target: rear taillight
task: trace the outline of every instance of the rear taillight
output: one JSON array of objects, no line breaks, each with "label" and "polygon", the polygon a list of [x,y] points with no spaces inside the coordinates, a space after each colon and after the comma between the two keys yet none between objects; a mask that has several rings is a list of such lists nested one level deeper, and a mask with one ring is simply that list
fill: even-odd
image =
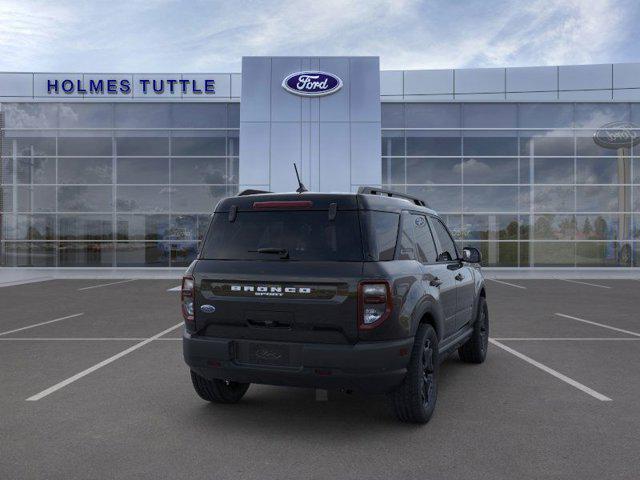
[{"label": "rear taillight", "polygon": [[359,283],[358,294],[358,328],[362,330],[371,329],[378,326],[389,317],[392,309],[392,302],[391,291],[389,283],[385,281],[368,281]]},{"label": "rear taillight", "polygon": [[184,276],[182,280],[181,297],[181,303],[182,313],[184,318],[186,322],[194,322],[194,281],[193,277],[189,276]]}]

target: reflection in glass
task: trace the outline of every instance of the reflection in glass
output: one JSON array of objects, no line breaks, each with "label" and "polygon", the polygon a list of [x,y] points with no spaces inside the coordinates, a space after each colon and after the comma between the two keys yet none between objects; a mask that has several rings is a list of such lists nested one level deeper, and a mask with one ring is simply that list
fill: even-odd
[{"label": "reflection in glass", "polygon": [[382,128],[405,128],[404,111],[405,103],[381,103],[381,110]]},{"label": "reflection in glass", "polygon": [[571,242],[549,242],[540,241],[530,243],[530,260],[533,260],[534,266],[549,267],[571,267],[575,266],[575,243]]},{"label": "reflection in glass", "polygon": [[[54,134],[50,132],[42,132],[40,136],[20,137],[22,136],[13,136],[10,130],[2,142],[2,153],[5,157],[14,155],[26,157],[56,155],[56,140]],[[25,132],[16,132],[16,135],[25,135]],[[36,135],[38,132],[34,132]]]},{"label": "reflection in glass", "polygon": [[382,144],[381,151],[383,156],[400,156],[405,155],[405,146],[404,131],[388,131],[382,130]]},{"label": "reflection in glass", "polygon": [[463,175],[465,184],[518,184],[518,158],[487,158],[479,157],[477,158],[467,158],[463,159]]},{"label": "reflection in glass", "polygon": [[518,106],[518,126],[521,128],[573,128],[574,104],[547,103],[523,103]]},{"label": "reflection in glass", "polygon": [[110,214],[72,214],[68,215],[59,215],[58,218],[59,231],[58,235],[61,240],[113,240],[112,216]]},{"label": "reflection in glass", "polygon": [[[458,104],[440,104],[436,103],[432,104],[409,103],[405,104],[406,127],[409,128],[459,128],[461,119],[460,112],[462,107]],[[398,125],[403,128],[405,125]]]},{"label": "reflection in glass", "polygon": [[116,209],[120,212],[142,212],[157,213],[168,212],[170,209],[170,192],[172,187],[168,186],[118,186],[117,191]]},{"label": "reflection in glass", "polygon": [[18,240],[55,240],[55,215],[49,214],[44,215],[17,215],[17,231],[15,237]]},{"label": "reflection in glass", "polygon": [[117,240],[162,240],[166,239],[169,231],[169,215],[160,215],[154,214],[150,215],[136,214],[119,214],[116,221],[117,225]]},{"label": "reflection in glass", "polygon": [[552,131],[537,131],[533,132],[520,132],[520,155],[527,156],[574,156],[574,137],[568,132],[559,133]]},{"label": "reflection in glass", "polygon": [[59,113],[59,128],[111,128],[112,122],[113,105],[108,103],[61,103]]},{"label": "reflection in glass", "polygon": [[408,184],[462,184],[462,171],[461,160],[458,158],[409,158],[406,160],[407,176],[406,180]]},{"label": "reflection in glass", "polygon": [[116,245],[116,266],[123,267],[169,267],[170,243],[130,242],[118,242]]},{"label": "reflection in glass", "polygon": [[577,158],[576,165],[577,183],[594,183],[598,184],[615,183],[630,183],[631,171],[630,159],[626,157],[619,158],[607,157],[593,158]]},{"label": "reflection in glass", "polygon": [[574,215],[554,215],[548,214],[546,215],[537,215],[533,216],[534,228],[533,232],[535,240],[574,240],[576,236],[576,219]]},{"label": "reflection in glass", "polygon": [[112,186],[66,186],[64,187],[58,187],[58,212],[110,212],[113,208]]},{"label": "reflection in glass", "polygon": [[116,147],[118,156],[167,156],[169,153],[169,140],[167,136],[159,136],[161,132],[154,132],[154,136],[122,136],[116,138]]},{"label": "reflection in glass", "polygon": [[462,144],[459,132],[451,131],[406,131],[406,135],[407,155],[412,156],[459,156],[461,153],[461,148]]},{"label": "reflection in glass", "polygon": [[425,201],[433,209],[439,213],[446,212],[458,213],[462,211],[462,188],[454,186],[407,186],[407,193],[417,197]]},{"label": "reflection in glass", "polygon": [[172,126],[175,128],[227,128],[227,103],[177,103],[172,105]]},{"label": "reflection in glass", "polygon": [[172,139],[172,155],[197,156],[226,156],[226,143],[225,132],[207,132],[206,136],[203,134],[199,136],[174,136]]},{"label": "reflection in glass", "polygon": [[169,184],[169,158],[154,158],[118,157],[117,162],[117,184]]},{"label": "reflection in glass", "polygon": [[65,184],[112,184],[112,157],[107,158],[58,158],[58,183]]},{"label": "reflection in glass", "polygon": [[595,212],[630,211],[630,187],[624,186],[578,186],[576,189],[576,211],[583,212]]},{"label": "reflection in glass", "polygon": [[471,215],[465,214],[463,218],[462,239],[479,240],[518,240],[518,220],[517,215]]},{"label": "reflection in glass", "polygon": [[534,163],[534,179],[535,183],[542,184],[550,183],[557,184],[574,184],[574,158],[535,158]]},{"label": "reflection in glass", "polygon": [[35,212],[54,212],[56,207],[55,198],[55,186],[41,186],[17,186],[17,211],[26,213]]},{"label": "reflection in glass", "polygon": [[631,215],[620,213],[618,214],[601,214],[577,215],[577,240],[625,240],[631,238]]},{"label": "reflection in glass", "polygon": [[[56,184],[56,162],[55,158],[39,157],[19,157],[16,159],[17,167],[17,182],[23,184]],[[4,183],[11,183],[12,179],[9,178],[4,180]]]},{"label": "reflection in glass", "polygon": [[117,103],[114,105],[115,119],[114,127],[119,128],[167,128],[171,126],[170,113],[170,104],[164,103]]},{"label": "reflection in glass", "polygon": [[114,249],[113,243],[109,242],[95,242],[90,243],[80,242],[60,242],[58,252],[58,265],[61,267],[84,267],[88,266],[95,267],[108,267],[112,266]]},{"label": "reflection in glass", "polygon": [[172,176],[174,184],[224,184],[229,183],[229,178],[227,172],[227,161],[223,158],[172,158]]},{"label": "reflection in glass", "polygon": [[464,186],[464,202],[463,211],[468,212],[517,212],[518,206],[518,187],[512,186],[493,186],[489,187],[477,186]]},{"label": "reflection in glass", "polygon": [[63,156],[112,156],[112,141],[111,137],[89,136],[90,131],[85,137],[58,137],[58,155]]},{"label": "reflection in glass", "polygon": [[[463,140],[463,150],[465,156],[516,156],[518,153],[518,140],[515,132],[508,132],[504,132],[505,136],[497,136],[496,132],[467,132]],[[507,136],[508,133],[512,136]]]},{"label": "reflection in glass", "polygon": [[575,212],[575,187],[562,186],[558,187],[554,186],[534,186],[534,201],[533,210],[537,212]]},{"label": "reflection in glass", "polygon": [[405,175],[405,164],[406,162],[404,158],[383,158],[382,163],[383,167],[382,172],[382,183],[389,184],[403,184],[407,183]]},{"label": "reflection in glass", "polygon": [[171,267],[187,267],[196,257],[198,252],[199,244],[196,242],[174,242],[166,244],[171,247]]},{"label": "reflection in glass", "polygon": [[518,267],[518,242],[464,242],[463,246],[475,247],[481,252],[482,260],[481,265],[487,267]]},{"label": "reflection in glass", "polygon": [[58,125],[58,110],[60,104],[54,103],[8,103],[2,102],[2,112],[5,118],[5,128],[56,128]]},{"label": "reflection in glass", "polygon": [[202,213],[212,213],[216,205],[226,194],[226,187],[210,186],[176,186],[172,188],[171,205],[172,211],[178,213],[189,213],[193,212]]},{"label": "reflection in glass", "polygon": [[25,242],[13,243],[3,243],[4,249],[3,258],[0,259],[3,266],[18,267],[54,267],[56,260],[56,244],[53,242],[39,242],[29,243]]},{"label": "reflection in glass", "polygon": [[576,262],[577,266],[586,267],[631,267],[632,243],[604,242],[576,242]]}]

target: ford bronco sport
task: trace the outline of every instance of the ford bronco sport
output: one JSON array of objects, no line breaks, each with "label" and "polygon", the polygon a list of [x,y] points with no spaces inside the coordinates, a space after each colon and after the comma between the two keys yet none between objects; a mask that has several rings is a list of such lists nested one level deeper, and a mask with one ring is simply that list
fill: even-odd
[{"label": "ford bronco sport", "polygon": [[277,194],[249,190],[218,202],[197,260],[190,265],[182,281],[181,304],[186,326],[183,339],[184,358],[189,367],[196,394],[210,402],[235,403],[243,397],[251,383],[386,393],[400,421],[424,423],[430,419],[436,403],[439,363],[455,349],[464,362],[483,363],[487,350],[489,324],[484,281],[479,266],[481,253],[475,248],[458,249],[442,219],[421,200],[403,194],[362,186],[357,194],[299,193]]}]

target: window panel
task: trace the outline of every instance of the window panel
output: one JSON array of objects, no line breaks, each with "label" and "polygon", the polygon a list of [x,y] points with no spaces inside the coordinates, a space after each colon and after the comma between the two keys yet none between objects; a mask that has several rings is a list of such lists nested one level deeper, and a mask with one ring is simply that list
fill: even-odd
[{"label": "window panel", "polygon": [[120,212],[142,212],[157,213],[168,212],[170,209],[170,193],[171,187],[165,186],[118,186],[117,193],[116,209]]},{"label": "window panel", "polygon": [[2,102],[2,112],[5,118],[5,124],[6,128],[54,128],[58,127],[58,103],[6,103]]},{"label": "window panel", "polygon": [[14,238],[17,240],[55,240],[55,215],[51,214],[44,215],[17,215],[17,230]]},{"label": "window panel", "polygon": [[39,242],[29,243],[25,242],[13,243],[8,242],[4,244],[4,254],[2,261],[2,266],[25,267],[54,267],[56,260],[56,243],[52,242]]},{"label": "window panel", "polygon": [[9,134],[13,133],[9,131],[2,142],[2,155],[9,156],[15,155],[28,157],[37,156],[54,156],[56,153],[56,139],[53,133],[49,132],[42,132],[42,136],[37,136],[39,132],[32,132],[34,136],[25,136],[25,132],[16,132],[17,137]]},{"label": "window panel", "polygon": [[176,136],[172,137],[172,155],[199,156],[222,156],[226,155],[226,143],[225,132],[215,134],[213,133],[208,136],[194,136],[190,137]]},{"label": "window panel", "polygon": [[461,187],[451,186],[408,186],[407,193],[426,201],[429,207],[439,212],[462,212],[462,191]]},{"label": "window panel", "polygon": [[631,225],[631,214],[618,213],[620,214],[603,214],[577,215],[577,240],[624,240],[632,238]]},{"label": "window panel", "polygon": [[629,104],[623,103],[577,103],[575,106],[575,128],[590,128],[588,127],[599,128],[608,123],[619,121],[630,122],[630,111]]},{"label": "window panel", "polygon": [[480,103],[475,104],[464,104],[463,114],[464,116],[463,126],[466,128],[517,128],[517,105],[505,103],[500,104]]},{"label": "window panel", "polygon": [[87,136],[85,137],[58,137],[58,155],[63,156],[112,156],[112,141],[111,137]]},{"label": "window panel", "polygon": [[[622,149],[605,148],[595,143],[594,138],[595,130],[591,131],[576,131],[576,152],[578,156],[618,156],[621,152]],[[628,150],[631,146],[630,144],[625,150]]]},{"label": "window panel", "polygon": [[546,267],[571,267],[575,266],[575,243],[571,242],[532,242],[530,245],[530,250],[529,254],[535,266]]},{"label": "window panel", "polygon": [[176,241],[193,240],[198,240],[198,215],[174,215],[171,219],[169,235],[165,239]]},{"label": "window panel", "polygon": [[113,124],[113,105],[109,103],[90,103],[86,104],[80,103],[61,103],[59,111],[59,124],[60,128],[111,128]]},{"label": "window panel", "polygon": [[459,128],[461,121],[461,115],[460,117],[461,108],[459,104],[431,103],[405,103],[406,128]]},{"label": "window panel", "polygon": [[223,184],[230,183],[231,178],[227,175],[227,160],[223,158],[172,158],[172,178],[174,184]]},{"label": "window panel", "polygon": [[493,184],[498,184],[502,183],[509,184],[518,184],[518,158],[481,158],[466,158],[462,160],[464,184],[482,184],[486,183]]},{"label": "window panel", "polygon": [[58,257],[59,267],[111,267],[113,263],[114,244],[110,242],[62,242],[59,244]]},{"label": "window panel", "polygon": [[[514,132],[506,132],[501,137],[494,132],[478,132],[466,132],[463,141],[463,151],[465,156],[516,156],[518,152],[518,139]],[[507,133],[512,135],[507,137]]]},{"label": "window panel", "polygon": [[240,128],[240,103],[227,103],[228,115],[228,126],[231,128]]},{"label": "window panel", "polygon": [[630,183],[631,171],[630,159],[626,157],[617,158],[607,157],[599,158],[578,158],[576,162],[576,171],[577,183]]},{"label": "window panel", "polygon": [[462,230],[464,239],[477,240],[518,240],[518,219],[517,215],[465,215],[463,217],[463,223]]},{"label": "window panel", "polygon": [[574,240],[576,237],[576,219],[574,215],[533,215],[534,230],[533,228],[534,239],[539,240]]},{"label": "window panel", "polygon": [[406,160],[407,168],[407,184],[462,184],[462,168],[461,159],[457,158],[409,158]]},{"label": "window panel", "polygon": [[170,243],[142,242],[118,242],[116,245],[116,266],[121,267],[168,267],[171,248]]},{"label": "window panel", "polygon": [[405,146],[404,131],[382,131],[382,142],[381,151],[383,156],[401,156],[405,155]]},{"label": "window panel", "polygon": [[601,212],[624,211],[629,211],[631,206],[630,201],[630,187],[620,186],[578,186],[576,196],[576,211],[583,212]]},{"label": "window panel", "polygon": [[166,128],[171,127],[170,104],[164,103],[134,103],[130,104],[124,103],[116,103],[114,107],[115,118],[114,122],[116,128]]},{"label": "window panel", "polygon": [[557,133],[552,131],[548,132],[543,131],[529,132],[520,132],[520,155],[527,156],[574,156],[574,139],[569,131],[562,136]]},{"label": "window panel", "polygon": [[464,212],[517,212],[518,206],[518,187],[494,187],[464,186]]},{"label": "window panel", "polygon": [[187,187],[176,186],[171,188],[172,193],[171,200],[172,211],[177,213],[208,212],[212,212],[219,200],[226,196],[226,188],[214,186],[191,186]]},{"label": "window panel", "polygon": [[482,260],[481,265],[485,267],[518,267],[518,242],[469,242],[464,244],[465,247],[475,247],[481,252]]},{"label": "window panel", "polygon": [[150,215],[134,214],[118,214],[116,219],[117,227],[117,240],[163,240],[168,237],[169,227],[169,215],[160,215],[154,214]]},{"label": "window panel", "polygon": [[404,111],[404,103],[381,103],[381,122],[382,128],[405,128]]},{"label": "window panel", "polygon": [[223,103],[177,103],[172,105],[173,128],[227,128],[227,104]]},{"label": "window panel", "polygon": [[406,131],[407,155],[412,156],[459,156],[461,153],[461,139],[458,132],[440,131]]},{"label": "window panel", "polygon": [[519,105],[518,110],[518,124],[520,128],[571,128],[573,125],[574,105],[570,104],[532,103],[524,103]]},{"label": "window panel", "polygon": [[534,202],[533,209],[537,212],[575,212],[575,187],[556,187],[534,186]]},{"label": "window panel", "polygon": [[124,157],[117,157],[117,180],[118,184],[169,184],[169,158],[146,158]]},{"label": "window panel", "polygon": [[537,184],[551,183],[556,184],[574,184],[574,158],[535,158],[534,163],[534,182]]},{"label": "window panel", "polygon": [[75,214],[71,215],[67,214],[58,216],[59,239],[64,240],[113,240],[113,231],[112,216],[109,214]]},{"label": "window panel", "polygon": [[226,155],[231,156],[239,156],[239,130],[228,130],[227,133],[227,150]]},{"label": "window panel", "polygon": [[0,184],[9,184],[13,183],[13,159],[8,157],[4,157],[0,156]]},{"label": "window panel", "polygon": [[167,136],[124,136],[116,138],[116,147],[118,156],[165,156],[169,155],[169,140]]},{"label": "window panel", "polygon": [[13,199],[13,187],[7,186],[0,186],[0,212],[10,212],[14,210]]},{"label": "window panel", "polygon": [[576,266],[581,267],[631,267],[632,243],[604,242],[576,242]]},{"label": "window panel", "polygon": [[17,189],[17,211],[26,213],[35,212],[51,212],[55,211],[56,202],[55,201],[55,186],[19,186]]},{"label": "window panel", "polygon": [[187,267],[197,256],[199,245],[197,242],[174,242],[166,244],[170,246],[170,267]]},{"label": "window panel", "polygon": [[113,195],[111,186],[67,186],[63,187],[58,187],[58,211],[63,212],[110,212],[113,208]]},{"label": "window panel", "polygon": [[386,184],[403,184],[407,183],[405,175],[405,166],[406,160],[403,158],[382,158],[382,182]]},{"label": "window panel", "polygon": [[[17,182],[23,184],[56,184],[56,162],[55,158],[30,157],[19,157],[16,159],[17,167]],[[13,160],[8,159],[10,163]]]},{"label": "window panel", "polygon": [[633,161],[633,183],[638,184],[640,184],[640,158],[634,158]]},{"label": "window panel", "polygon": [[58,158],[58,183],[65,184],[112,184],[112,157],[106,158]]}]

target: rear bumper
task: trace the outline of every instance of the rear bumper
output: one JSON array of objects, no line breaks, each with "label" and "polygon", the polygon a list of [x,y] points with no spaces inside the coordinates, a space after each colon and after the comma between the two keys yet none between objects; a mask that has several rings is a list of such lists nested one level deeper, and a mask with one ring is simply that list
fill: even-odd
[{"label": "rear bumper", "polygon": [[[183,352],[185,361],[192,370],[205,378],[214,379],[225,379],[238,382],[330,389],[347,389],[370,393],[382,393],[390,390],[399,385],[404,378],[414,339],[412,338],[394,341],[358,343],[354,345],[312,344],[265,342],[194,336],[186,333],[183,336]],[[246,352],[250,345],[258,343],[265,347],[283,348],[292,353],[287,366],[276,366],[252,363],[247,357],[239,352]]]}]

